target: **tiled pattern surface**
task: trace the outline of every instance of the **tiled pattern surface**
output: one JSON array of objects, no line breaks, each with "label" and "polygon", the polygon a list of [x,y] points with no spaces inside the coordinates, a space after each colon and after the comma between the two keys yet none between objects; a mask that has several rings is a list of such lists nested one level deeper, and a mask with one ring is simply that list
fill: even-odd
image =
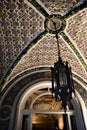
[{"label": "tiled pattern surface", "polygon": [[[26,45],[29,45],[29,42],[34,39],[37,35],[44,31],[43,22],[44,24],[44,19],[42,15],[35,9],[37,9],[40,11],[41,7],[40,9],[33,7],[37,5],[34,1],[34,3],[32,6],[29,2],[34,0],[0,0],[0,78],[2,77],[5,72],[18,55],[23,49]],[[13,101],[15,101],[16,97],[20,92],[24,91],[24,87],[30,87],[26,85],[38,79],[46,78],[45,80],[50,77],[49,76],[49,71],[47,74],[47,71],[41,73],[41,71],[34,74],[29,75],[29,76],[25,74],[30,74],[31,70],[35,71],[35,66],[38,71],[37,67],[41,67],[43,68],[52,66],[57,60],[57,47],[55,39],[55,36],[48,33],[46,35],[39,37],[41,39],[36,42],[38,43],[35,42],[31,48],[27,50],[26,54],[24,55],[23,56],[14,68],[8,78],[9,79],[13,78],[13,77],[18,75],[18,77],[16,77],[7,84],[6,89],[14,83],[13,87],[9,90],[4,99],[3,100],[1,109],[0,107],[1,114],[0,112],[0,117],[2,117],[2,119],[5,119],[10,116],[11,112],[11,108],[15,106]],[[66,19],[67,23],[67,27],[66,28],[65,33],[81,54],[87,62],[87,42],[86,44],[87,38],[87,8],[72,16],[68,19]],[[87,73],[80,62],[81,60],[75,55],[74,50],[72,51],[68,44],[64,40],[62,36],[60,36],[59,39],[61,54],[62,57],[64,61],[68,61],[70,66],[71,66],[73,72],[83,79],[80,80],[84,83],[83,78],[86,82],[87,80]],[[39,3],[40,1],[45,6],[46,12],[48,9],[51,14],[55,13],[59,14],[59,13],[63,15],[67,10],[68,9],[77,3],[77,0],[45,0],[35,0]],[[87,108],[87,92],[83,87],[79,85],[80,86],[76,86],[77,91],[79,92]],[[6,123],[5,121],[3,126],[3,120],[0,120],[0,129],[3,130],[9,129],[8,128],[9,119]],[[22,79],[17,82],[14,81],[16,80],[23,76],[23,74],[27,76]],[[30,68],[29,72],[26,70]],[[80,1],[84,1],[82,0],[78,0],[78,2]],[[87,85],[85,81],[85,86]],[[26,4],[23,2],[27,2]],[[20,75],[17,74],[21,73]]]},{"label": "tiled pattern surface", "polygon": [[0,79],[5,72],[7,68],[8,68],[15,58],[26,45],[29,44],[30,40],[31,40],[41,32],[43,31],[43,18],[30,6],[29,6],[22,1],[24,0],[17,0],[13,1],[13,0],[8,2],[8,0],[0,0]]},{"label": "tiled pattern surface", "polygon": [[[24,0],[1,0],[0,3],[0,78],[2,77],[5,72],[17,56],[23,49],[26,45],[28,45],[30,41],[43,31],[43,25],[44,19],[40,13],[36,11],[36,9],[31,6],[31,4],[26,0],[28,3],[28,5],[24,3]],[[15,76],[21,72],[34,67],[41,67],[45,66],[49,67],[52,66],[57,59],[57,48],[55,38],[55,36],[48,33],[48,34],[44,36],[32,47],[27,52],[21,59],[17,65],[14,68],[12,72],[9,77],[9,79],[10,79]],[[87,8],[72,16],[68,19],[66,19],[67,23],[67,27],[66,28],[65,33],[71,41],[83,56],[86,61],[87,61],[87,42],[86,44],[87,38],[87,26],[86,28],[87,22]],[[64,61],[68,61],[71,67],[73,72],[77,74],[87,81],[87,73],[82,66],[76,56],[70,48],[69,49],[68,43],[65,42],[61,36],[60,37],[59,41],[60,43],[61,55]],[[59,2],[56,0],[53,1],[49,0],[47,1],[43,0],[39,0],[39,2],[41,1],[46,8],[52,13],[59,12],[63,14],[70,7],[77,3],[77,1],[73,0],[72,2],[68,0],[63,1],[59,0]]]},{"label": "tiled pattern surface", "polygon": [[[17,0],[8,2],[8,0],[3,0],[5,1],[0,1],[1,6],[0,7],[0,32],[0,61],[1,59],[0,66],[0,78],[1,78],[10,65],[23,48],[37,35],[43,30],[43,26],[44,18],[40,17],[42,16],[33,9],[30,4],[25,4],[23,0]],[[30,54],[28,49],[28,55],[26,59],[24,60],[26,64],[24,65],[22,59],[13,71],[11,75],[11,77],[17,74],[23,70],[24,68],[24,70],[30,67],[30,68],[38,66],[48,66],[53,65],[54,61],[58,58],[54,56],[57,55],[57,50],[55,53],[56,46],[49,46],[49,40],[51,44],[54,40],[52,37],[52,39],[44,37],[41,41],[39,47],[36,43],[36,48],[34,51],[36,52],[33,52],[33,49],[31,49],[30,50]],[[68,26],[66,29],[66,31],[69,37],[71,37],[71,39],[75,40],[75,45],[77,45],[79,49],[86,59],[87,55],[86,51],[87,49],[86,42],[87,36],[86,38],[87,33],[85,32],[87,32],[86,24],[87,23],[86,16],[87,9],[85,9],[67,20]],[[75,60],[72,59],[71,63],[70,63],[73,70],[75,72],[82,77],[86,79],[87,79],[87,77],[81,65],[77,65],[77,59]],[[62,47],[62,56],[70,62],[70,60],[72,57],[73,53],[68,49],[69,51],[66,53],[69,55],[65,55],[65,51],[66,52],[64,47]],[[42,0],[42,3],[48,5],[49,5],[50,2],[56,3],[57,2],[56,0],[52,1],[46,1]],[[80,38],[82,38],[81,42],[78,42],[79,37]],[[83,31],[84,36],[83,36],[79,34]],[[65,1],[65,3],[69,2],[70,4],[70,1]],[[76,25],[73,30],[72,26],[73,26]],[[62,6],[62,1],[60,1],[61,4]],[[42,46],[41,43],[43,43],[44,43]],[[50,37],[50,34],[49,36],[46,37]],[[81,28],[78,27],[81,26]],[[85,26],[85,28],[83,28],[84,26]],[[46,45],[47,46],[43,45],[46,44]],[[51,60],[48,59],[52,58],[51,59]],[[42,50],[44,49],[45,51]],[[31,51],[31,50],[32,50],[32,54]],[[48,40],[48,44],[47,42]]]},{"label": "tiled pattern surface", "polygon": [[[45,6],[46,10],[47,8],[49,12],[53,14],[55,13],[59,14],[58,13],[63,15],[68,9],[77,3],[77,0],[40,0],[40,4],[41,3]],[[78,0],[78,2],[79,2],[83,0]],[[29,1],[30,1],[31,0],[29,0]],[[38,0],[37,1],[38,3]]]},{"label": "tiled pattern surface", "polygon": [[[23,71],[29,68],[41,66],[52,66],[57,59],[57,47],[56,40],[54,35],[53,35],[48,34],[44,36],[42,40],[41,40],[28,51],[27,52],[22,58],[18,64],[14,69],[11,74],[10,77],[12,77],[18,73]],[[66,59],[69,63],[71,67],[72,65],[72,71],[76,73],[80,76],[86,80],[87,80],[87,78],[86,74],[84,70],[80,64],[78,60],[75,56],[73,52],[71,50],[66,44],[66,43],[62,37],[60,36],[59,42],[60,44],[61,55],[64,61],[66,61]]]},{"label": "tiled pattern surface", "polygon": [[85,59],[87,64],[87,8],[81,11],[77,14],[73,16],[67,20],[67,25],[66,32],[65,32],[67,36],[71,39],[73,43],[78,49]]}]

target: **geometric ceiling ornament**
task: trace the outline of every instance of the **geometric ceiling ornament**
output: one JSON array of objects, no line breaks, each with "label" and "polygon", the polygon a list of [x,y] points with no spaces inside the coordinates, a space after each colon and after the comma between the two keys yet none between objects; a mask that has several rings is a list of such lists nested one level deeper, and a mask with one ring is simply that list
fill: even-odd
[{"label": "geometric ceiling ornament", "polygon": [[[67,9],[68,10],[72,7],[76,5],[76,4],[82,0],[78,0],[78,1],[77,3],[77,0],[71,0],[73,1],[67,0],[62,1],[64,0],[48,0],[50,1],[46,0],[48,1],[44,0],[36,0],[47,12],[49,14],[58,14],[63,15],[67,13]],[[29,1],[30,1],[31,0],[29,0]]]},{"label": "geometric ceiling ornament", "polygon": [[77,49],[83,58],[86,64],[87,64],[87,8],[86,8],[82,10],[78,12],[78,13],[67,19],[67,24],[65,29],[64,32],[67,36]]},{"label": "geometric ceiling ornament", "polygon": [[[10,79],[15,76],[22,72],[27,70],[29,69],[41,67],[49,67],[53,66],[53,64],[56,60],[57,62],[57,49],[56,40],[54,34],[49,34],[49,33],[47,34],[28,50],[27,52],[21,59],[12,71],[11,74],[10,74],[8,79]],[[74,73],[80,76],[85,80],[87,80],[87,75],[83,67],[79,61],[77,57],[74,52],[63,38],[63,37],[59,35],[59,40],[61,52],[62,59],[65,61],[68,61],[72,69],[73,73]]]},{"label": "geometric ceiling ornament", "polygon": [[52,17],[46,22],[47,28],[47,30],[51,31],[55,33],[55,28],[53,23],[56,23],[57,32],[59,32],[61,30],[62,26],[62,21],[60,15],[59,18],[54,16]]},{"label": "geometric ceiling ornament", "polygon": [[[59,34],[59,39],[61,52],[61,56],[62,56],[64,61],[66,61],[67,60],[72,68],[73,73],[75,73],[81,77],[83,78],[81,79],[87,80],[87,71],[86,73],[87,65],[87,48],[86,44],[87,38],[87,30],[86,26],[87,20],[86,21],[87,16],[86,14],[87,10],[86,6],[80,6],[81,8],[78,6],[83,4],[81,3],[87,3],[87,1],[85,0],[78,0],[78,2],[74,0],[70,1],[66,0],[67,1],[58,0],[60,1],[54,0],[48,0],[50,1],[42,0],[11,0],[9,3],[9,0],[2,0],[4,1],[0,1],[0,10],[1,8],[0,15],[0,61],[1,59],[0,68],[0,85],[2,82],[2,85],[7,81],[18,74],[28,69],[31,69],[36,67],[45,66],[49,67],[53,65],[54,61],[55,63],[57,59],[57,53],[56,44],[55,46],[56,41],[54,35],[54,28],[52,23],[53,19],[56,23]],[[74,50],[72,46],[70,49],[68,41],[74,46],[75,50]],[[76,25],[73,30],[73,20]],[[82,39],[81,42],[78,39],[78,37]],[[83,32],[83,38],[81,34],[81,33]],[[77,51],[79,55],[77,55],[76,51],[77,49]],[[74,32],[77,35],[73,35]],[[65,42],[66,39],[68,39],[69,40]],[[67,38],[65,39],[64,34]],[[77,9],[74,11],[75,7]],[[78,26],[76,23],[79,23]],[[80,21],[81,23],[78,22]]]},{"label": "geometric ceiling ornament", "polygon": [[25,2],[24,4],[24,0],[4,0],[0,1],[0,80],[6,72],[8,68],[9,68],[14,61],[15,59],[26,46],[28,46],[29,42],[39,34],[44,31],[44,25],[43,27],[44,20],[44,16],[43,16],[33,8],[34,7],[30,5],[32,4],[28,4],[28,6]]}]

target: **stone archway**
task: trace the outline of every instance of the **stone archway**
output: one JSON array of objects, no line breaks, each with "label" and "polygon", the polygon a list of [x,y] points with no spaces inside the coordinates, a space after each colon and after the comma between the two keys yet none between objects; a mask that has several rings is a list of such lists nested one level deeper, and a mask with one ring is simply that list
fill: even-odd
[{"label": "stone archway", "polygon": [[[37,83],[33,85],[30,89],[26,90],[24,94],[23,93],[23,97],[21,97],[19,104],[19,109],[17,114],[18,116],[17,120],[18,119],[16,123],[17,124],[16,129],[21,130],[22,122],[23,115],[27,115],[28,117],[28,123],[27,130],[30,129],[28,130],[32,130],[32,114],[36,113],[43,114],[51,114],[49,115],[54,114],[64,114],[64,111],[58,110],[52,110],[54,111],[46,110],[48,111],[44,110],[45,111],[39,110],[33,110],[32,107],[37,98],[32,100],[34,101],[32,102],[29,109],[24,109],[25,102],[26,102],[29,97],[29,95],[30,95],[37,91],[38,90],[40,90],[47,87],[50,88],[51,86],[51,82],[49,81],[43,81],[38,83]],[[73,113],[76,117],[77,129],[79,130],[83,130],[81,129],[85,130],[83,121],[82,120],[83,120],[80,107],[78,103],[77,104],[77,99],[78,98],[74,97],[72,103],[74,107],[75,112],[67,110],[67,115],[69,120],[69,124],[70,122],[70,115],[73,115]],[[72,130],[70,123],[69,125],[70,125],[69,128],[70,129]],[[39,94],[38,99],[40,96]],[[46,94],[48,93],[43,93]],[[39,108],[41,107],[40,105]],[[79,120],[80,118],[81,120]]]},{"label": "stone archway", "polygon": [[[30,73],[29,71],[24,73],[25,74],[21,74],[21,75],[16,77],[9,82],[6,86],[3,93],[2,92],[2,96],[0,104],[0,128],[3,130],[13,130],[15,125],[15,119],[16,113],[19,108],[18,105],[20,102],[20,98],[24,97],[23,95],[25,91],[29,91],[27,90],[33,87],[31,86],[35,84],[43,81],[44,82],[49,81],[47,82],[51,81],[51,79],[50,70],[48,69],[43,70],[41,67],[38,71],[37,69],[32,71],[30,69]],[[35,88],[33,88],[34,90],[35,92]],[[83,87],[80,88],[84,89]]]}]

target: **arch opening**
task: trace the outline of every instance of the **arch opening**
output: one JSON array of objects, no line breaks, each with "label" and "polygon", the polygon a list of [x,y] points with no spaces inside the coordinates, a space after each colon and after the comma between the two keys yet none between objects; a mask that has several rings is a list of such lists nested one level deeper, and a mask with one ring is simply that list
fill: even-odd
[{"label": "arch opening", "polygon": [[[65,114],[61,107],[61,102],[55,102],[55,99],[52,98],[50,90],[51,90],[51,81],[44,81],[33,85],[27,90],[24,92],[19,102],[19,105],[17,115],[17,122],[16,129],[19,130],[36,130],[37,128],[42,130],[42,127],[43,127],[43,130],[45,129],[46,130],[43,126],[46,126],[45,122],[47,125],[47,130],[50,125],[51,122],[52,126],[51,128],[55,127],[53,128],[64,130],[65,128],[65,126],[67,127],[66,130],[77,130],[83,128],[83,130],[85,130],[84,123],[83,121],[80,125],[81,125],[79,128],[79,121],[77,121],[79,118],[77,113],[78,109],[77,109],[79,105],[76,97],[73,97],[72,102],[71,104],[67,106],[67,113]],[[68,126],[65,125],[67,121],[68,121]],[[80,107],[79,106],[79,111],[81,111]],[[55,109],[52,107],[55,106]],[[36,121],[37,119],[37,123],[36,125]],[[41,121],[42,118],[42,123]],[[39,123],[41,122],[42,124]],[[76,106],[77,104],[77,108]],[[50,117],[50,121],[49,119]],[[81,117],[82,119],[82,116]],[[62,123],[59,123],[60,122]]]}]

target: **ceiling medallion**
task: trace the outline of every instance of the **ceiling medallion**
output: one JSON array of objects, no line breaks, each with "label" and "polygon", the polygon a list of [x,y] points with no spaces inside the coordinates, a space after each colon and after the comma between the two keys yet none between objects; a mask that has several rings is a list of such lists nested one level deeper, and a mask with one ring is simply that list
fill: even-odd
[{"label": "ceiling medallion", "polygon": [[59,31],[60,31],[60,30],[62,26],[62,20],[61,19],[54,16],[50,18],[47,22],[47,26],[48,30],[55,32],[55,28],[54,23],[56,24],[56,30]]}]

